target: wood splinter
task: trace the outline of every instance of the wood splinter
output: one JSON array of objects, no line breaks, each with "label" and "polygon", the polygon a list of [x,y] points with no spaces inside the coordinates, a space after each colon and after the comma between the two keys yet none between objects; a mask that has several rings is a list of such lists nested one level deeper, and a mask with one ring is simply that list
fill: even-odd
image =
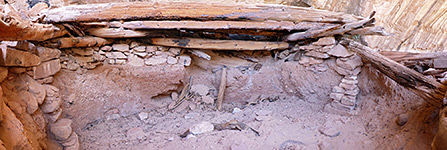
[{"label": "wood splinter", "polygon": [[217,108],[220,112],[222,108],[222,103],[224,98],[224,94],[226,86],[226,82],[227,76],[226,78],[227,70],[226,66],[223,66],[222,71],[221,81],[220,83],[218,95],[217,102]]}]

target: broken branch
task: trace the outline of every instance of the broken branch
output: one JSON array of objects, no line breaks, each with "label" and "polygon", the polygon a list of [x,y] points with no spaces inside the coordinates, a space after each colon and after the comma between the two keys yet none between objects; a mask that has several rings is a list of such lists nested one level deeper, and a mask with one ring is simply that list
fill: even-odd
[{"label": "broken branch", "polygon": [[218,96],[217,101],[217,109],[220,111],[222,108],[222,103],[224,98],[224,94],[226,87],[226,78],[227,70],[226,66],[223,66],[222,71],[221,80],[219,88]]}]

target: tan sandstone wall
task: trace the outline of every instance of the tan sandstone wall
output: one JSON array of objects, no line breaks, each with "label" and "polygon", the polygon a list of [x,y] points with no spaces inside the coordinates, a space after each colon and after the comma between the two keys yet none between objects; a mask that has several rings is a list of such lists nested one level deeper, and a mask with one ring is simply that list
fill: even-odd
[{"label": "tan sandstone wall", "polygon": [[383,26],[394,35],[385,37],[372,36],[366,38],[370,46],[377,49],[386,50],[408,51],[410,50],[433,51],[445,51],[445,48],[447,36],[447,3],[443,0],[427,0],[423,1],[419,0],[302,0],[316,8],[343,12],[363,16],[368,16],[371,12],[376,11],[377,25]]}]

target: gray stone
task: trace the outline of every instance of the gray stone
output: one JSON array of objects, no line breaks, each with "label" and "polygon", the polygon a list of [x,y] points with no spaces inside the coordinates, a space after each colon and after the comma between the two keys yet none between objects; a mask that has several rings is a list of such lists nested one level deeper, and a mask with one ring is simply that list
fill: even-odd
[{"label": "gray stone", "polygon": [[56,122],[52,124],[50,124],[50,132],[54,135],[57,140],[63,141],[68,139],[72,133],[73,132],[72,129],[71,124],[72,126],[72,120],[68,119],[61,119]]},{"label": "gray stone", "polygon": [[166,63],[167,59],[166,57],[160,56],[155,56],[151,57],[145,60],[145,64],[150,66],[163,64]]},{"label": "gray stone", "polygon": [[182,55],[178,56],[179,65],[180,64],[186,66],[190,66],[191,64],[191,57],[188,55]]},{"label": "gray stone", "polygon": [[138,115],[139,119],[142,121],[147,119],[148,117],[148,113],[144,112],[140,112]]},{"label": "gray stone", "polygon": [[181,48],[171,47],[170,49],[169,47],[169,53],[170,51],[173,55],[177,56],[180,55],[181,51]]},{"label": "gray stone", "polygon": [[120,52],[108,52],[105,54],[107,58],[116,59],[127,59],[127,56]]},{"label": "gray stone", "polygon": [[140,57],[144,57],[143,58],[149,55],[148,54],[147,52],[134,52],[134,54]]},{"label": "gray stone", "polygon": [[200,96],[204,96],[208,94],[209,90],[209,87],[205,86],[207,85],[201,84],[194,84],[196,85],[192,85],[191,88],[191,92],[193,92],[199,94]]},{"label": "gray stone", "polygon": [[132,54],[132,56],[131,54],[128,58],[128,64],[132,66],[144,66],[145,62],[144,63],[144,59],[140,58],[137,56]]},{"label": "gray stone", "polygon": [[352,84],[348,84],[343,82],[338,85],[346,90],[352,90],[359,87],[356,86],[358,85]]},{"label": "gray stone", "polygon": [[338,59],[336,60],[336,64],[342,68],[349,70],[354,70],[354,69],[363,65],[363,63],[360,57],[355,55],[355,56],[349,58],[348,60],[344,61],[342,59]]},{"label": "gray stone", "polygon": [[108,52],[111,51],[113,48],[111,46],[104,46],[99,49],[102,51]]},{"label": "gray stone", "polygon": [[77,144],[75,143],[78,143],[78,136],[75,132],[71,132],[73,133],[68,137],[68,139],[64,141],[61,141],[61,144],[65,147],[69,147]]},{"label": "gray stone", "polygon": [[134,52],[138,52],[143,53],[144,52],[145,54],[146,50],[146,46],[138,46],[134,48],[133,49]]},{"label": "gray stone", "polygon": [[344,95],[343,93],[331,93],[330,96],[330,98],[334,100],[335,101],[341,101],[341,100]]},{"label": "gray stone", "polygon": [[130,43],[130,48],[134,48],[140,46],[140,43],[134,41]]},{"label": "gray stone", "polygon": [[337,93],[343,93],[346,91],[344,89],[339,86],[336,86],[332,88],[332,92]]},{"label": "gray stone", "polygon": [[355,96],[345,95],[344,95],[341,100],[341,104],[347,105],[350,106],[355,106],[356,98]]},{"label": "gray stone", "polygon": [[126,135],[131,139],[139,139],[139,140],[144,138],[145,137],[145,133],[142,128],[138,127],[133,128],[129,129],[126,133],[127,133]]},{"label": "gray stone", "polygon": [[260,110],[254,113],[259,116],[267,116],[272,114],[274,112],[270,110]]},{"label": "gray stone", "polygon": [[85,57],[81,56],[75,56],[73,57],[75,61],[75,62],[79,64],[83,64],[91,62],[94,62],[93,58],[89,56]]},{"label": "gray stone", "polygon": [[344,78],[340,81],[343,83],[352,85],[356,85],[358,82],[358,80],[352,80]]},{"label": "gray stone", "polygon": [[234,107],[232,112],[233,114],[243,111],[241,109],[236,107],[235,109]]},{"label": "gray stone", "polygon": [[309,51],[307,50],[315,50],[323,48],[321,46],[311,45],[307,45],[305,46],[300,46],[299,49],[305,50]]},{"label": "gray stone", "polygon": [[396,118],[396,122],[399,126],[403,126],[407,123],[409,119],[409,115],[407,114],[401,114]]},{"label": "gray stone", "polygon": [[328,54],[315,51],[309,51],[304,54],[307,56],[309,56],[322,59],[325,59],[330,57]]},{"label": "gray stone", "polygon": [[206,104],[213,104],[214,102],[214,98],[213,98],[210,96],[202,96],[202,102],[204,102]]},{"label": "gray stone", "polygon": [[447,58],[443,57],[441,57],[439,58],[433,59],[433,64],[434,68],[441,69],[446,69],[447,67]]},{"label": "gray stone", "polygon": [[57,109],[58,110],[52,112],[48,114],[44,114],[45,118],[51,123],[53,123],[57,121],[59,118],[60,120],[60,118],[62,114],[62,109],[61,108]]},{"label": "gray stone", "polygon": [[200,114],[195,112],[189,112],[191,113],[187,113],[184,117],[186,119],[190,119],[198,117]]},{"label": "gray stone", "polygon": [[55,111],[60,108],[61,103],[62,101],[60,97],[46,97],[45,101],[40,106],[41,111],[45,113],[51,113]]},{"label": "gray stone", "polygon": [[129,45],[125,44],[114,44],[113,45],[112,44],[113,50],[123,52],[129,52]]},{"label": "gray stone", "polygon": [[157,51],[157,46],[146,46],[146,52],[151,53]]},{"label": "gray stone", "polygon": [[210,132],[214,130],[214,125],[212,123],[204,121],[205,122],[202,122],[191,127],[189,130],[192,134],[196,135],[205,133]]},{"label": "gray stone", "polygon": [[345,91],[344,93],[348,95],[355,96],[360,92],[359,88],[355,88],[355,89]]},{"label": "gray stone", "polygon": [[348,50],[343,46],[339,44],[338,44],[335,46],[329,51],[327,53],[332,56],[339,57],[348,57],[354,55],[354,53]]},{"label": "gray stone", "polygon": [[177,63],[177,59],[171,56],[168,56],[167,59],[167,63],[173,65],[171,64],[176,64]]},{"label": "gray stone", "polygon": [[335,45],[336,41],[334,37],[322,37],[324,38],[320,38],[317,42],[311,43],[314,45],[320,46],[331,45]]}]

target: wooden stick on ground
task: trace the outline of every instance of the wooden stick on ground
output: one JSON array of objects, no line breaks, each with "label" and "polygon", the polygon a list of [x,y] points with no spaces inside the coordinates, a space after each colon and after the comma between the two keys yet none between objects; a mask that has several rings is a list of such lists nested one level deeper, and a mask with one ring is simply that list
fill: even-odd
[{"label": "wooden stick on ground", "polygon": [[342,40],[340,43],[349,49],[355,52],[365,60],[369,62],[376,68],[399,84],[409,89],[429,103],[437,107],[440,107],[443,99],[447,90],[445,86],[434,79],[426,77],[419,73],[414,70],[408,68],[386,57],[359,43],[347,38],[342,38]]},{"label": "wooden stick on ground", "polygon": [[227,70],[226,66],[223,66],[222,71],[221,82],[219,88],[218,96],[217,101],[217,109],[220,111],[222,108],[222,103],[224,98],[224,94],[226,86],[226,82],[227,76],[226,78]]}]

